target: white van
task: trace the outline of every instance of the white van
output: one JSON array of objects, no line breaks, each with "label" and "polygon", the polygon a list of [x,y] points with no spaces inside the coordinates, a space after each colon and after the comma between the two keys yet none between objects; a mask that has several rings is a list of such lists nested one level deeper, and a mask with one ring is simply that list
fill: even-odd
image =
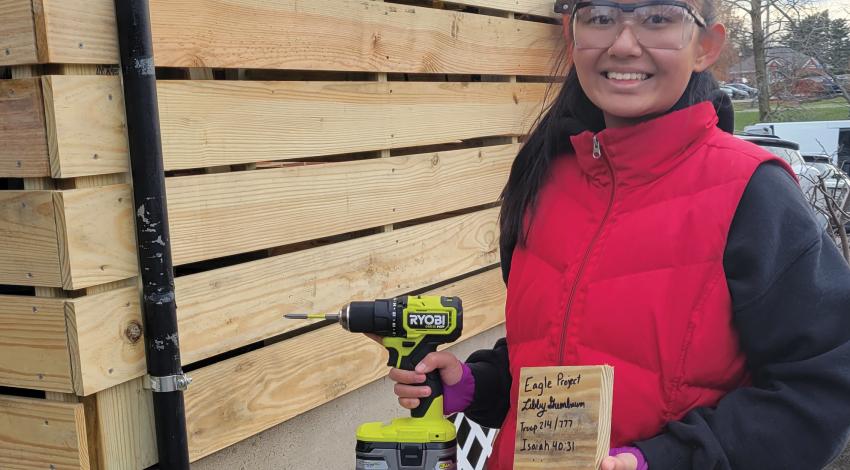
[{"label": "white van", "polygon": [[841,167],[844,162],[850,158],[850,120],[841,120],[837,121],[785,122],[769,123],[760,123],[745,127],[744,132],[752,134],[773,135],[782,139],[798,143],[800,147],[800,152],[804,154],[822,154],[829,155],[836,166]]}]

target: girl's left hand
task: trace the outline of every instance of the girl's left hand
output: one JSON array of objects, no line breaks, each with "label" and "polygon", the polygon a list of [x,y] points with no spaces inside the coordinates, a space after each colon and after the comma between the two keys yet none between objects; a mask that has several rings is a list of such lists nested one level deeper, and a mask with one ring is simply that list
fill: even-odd
[{"label": "girl's left hand", "polygon": [[638,462],[635,456],[629,453],[624,453],[611,457],[605,457],[601,463],[600,470],[636,470]]}]

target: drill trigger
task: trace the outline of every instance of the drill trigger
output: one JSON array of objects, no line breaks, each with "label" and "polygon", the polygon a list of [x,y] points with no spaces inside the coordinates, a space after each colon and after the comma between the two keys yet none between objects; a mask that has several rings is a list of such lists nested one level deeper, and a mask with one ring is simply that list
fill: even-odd
[{"label": "drill trigger", "polygon": [[400,367],[399,360],[399,353],[397,349],[390,347],[386,348],[389,353],[389,357],[387,365],[390,367],[394,367],[396,368]]}]

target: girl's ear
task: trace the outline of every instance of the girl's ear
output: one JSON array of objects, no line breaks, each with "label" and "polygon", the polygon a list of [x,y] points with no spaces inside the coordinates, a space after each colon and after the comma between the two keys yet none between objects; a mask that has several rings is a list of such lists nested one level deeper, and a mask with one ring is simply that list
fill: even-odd
[{"label": "girl's ear", "polygon": [[699,34],[697,48],[698,53],[694,67],[694,71],[699,72],[705,71],[715,63],[722,52],[726,41],[726,27],[721,23],[715,23],[705,28],[707,29]]}]

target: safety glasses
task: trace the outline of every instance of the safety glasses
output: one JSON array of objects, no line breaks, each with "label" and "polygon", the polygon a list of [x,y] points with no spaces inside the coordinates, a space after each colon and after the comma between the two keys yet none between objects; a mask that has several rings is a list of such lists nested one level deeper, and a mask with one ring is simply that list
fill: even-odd
[{"label": "safety glasses", "polygon": [[656,0],[638,3],[619,3],[605,0],[583,1],[574,4],[569,0],[558,0],[555,4],[555,13],[570,14],[571,27],[575,47],[579,49],[609,49],[621,34],[627,23],[640,44],[646,48],[682,50],[692,37],[694,26],[705,27],[705,21],[688,3],[672,0]]}]

